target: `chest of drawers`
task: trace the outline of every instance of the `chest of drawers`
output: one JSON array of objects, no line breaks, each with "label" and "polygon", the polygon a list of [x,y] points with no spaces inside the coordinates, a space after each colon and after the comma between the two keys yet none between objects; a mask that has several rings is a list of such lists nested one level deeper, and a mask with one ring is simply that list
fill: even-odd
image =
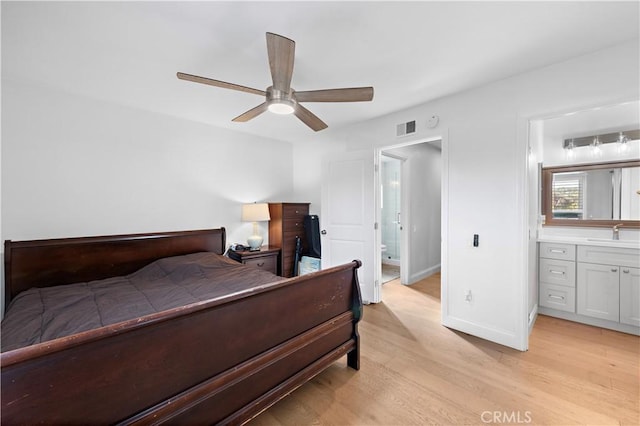
[{"label": "chest of drawers", "polygon": [[304,216],[309,214],[309,203],[269,203],[270,220],[269,225],[269,246],[280,247],[281,251],[278,266],[278,274],[284,277],[291,277],[292,275],[294,262],[296,237],[300,237],[303,247],[307,247],[307,243],[303,223]]}]

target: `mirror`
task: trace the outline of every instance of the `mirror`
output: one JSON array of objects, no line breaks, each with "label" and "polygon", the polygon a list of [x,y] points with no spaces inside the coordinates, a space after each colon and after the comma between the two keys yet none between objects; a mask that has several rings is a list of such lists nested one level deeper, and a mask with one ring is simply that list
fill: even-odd
[{"label": "mirror", "polygon": [[640,161],[632,161],[547,168],[542,168],[543,189],[542,187],[543,213],[546,217],[544,225],[569,226],[612,226],[616,224],[623,224],[628,227],[640,227]]}]

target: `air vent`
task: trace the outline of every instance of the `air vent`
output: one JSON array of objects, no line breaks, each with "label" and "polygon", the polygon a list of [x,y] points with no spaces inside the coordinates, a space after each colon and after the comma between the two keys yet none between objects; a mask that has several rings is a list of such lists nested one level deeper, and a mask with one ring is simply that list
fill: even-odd
[{"label": "air vent", "polygon": [[408,135],[416,132],[416,124],[415,120],[409,122],[403,123],[397,125],[397,135],[398,137]]}]

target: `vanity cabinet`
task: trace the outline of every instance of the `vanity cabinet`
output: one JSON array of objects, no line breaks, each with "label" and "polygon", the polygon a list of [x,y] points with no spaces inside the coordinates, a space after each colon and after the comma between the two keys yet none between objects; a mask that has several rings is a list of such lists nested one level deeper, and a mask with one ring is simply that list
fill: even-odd
[{"label": "vanity cabinet", "polygon": [[577,252],[577,273],[578,287],[577,310],[578,314],[636,326],[640,325],[639,316],[639,287],[638,270],[640,266],[640,250],[627,248],[579,245]]},{"label": "vanity cabinet", "polygon": [[574,244],[541,241],[539,245],[539,313],[616,330],[640,335],[640,249],[606,245]]},{"label": "vanity cabinet", "polygon": [[640,327],[640,268],[622,267],[620,271],[620,322],[626,324],[638,327]]},{"label": "vanity cabinet", "polygon": [[539,302],[540,306],[546,307],[567,312],[575,312],[576,278],[575,272],[576,268],[575,263],[575,245],[556,243],[541,243],[540,248],[539,271],[539,281],[540,285]]}]

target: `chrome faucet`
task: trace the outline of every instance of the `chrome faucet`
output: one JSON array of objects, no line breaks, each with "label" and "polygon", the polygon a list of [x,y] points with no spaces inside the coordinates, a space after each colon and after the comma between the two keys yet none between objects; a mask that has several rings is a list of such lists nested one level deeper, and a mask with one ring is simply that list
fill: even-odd
[{"label": "chrome faucet", "polygon": [[623,226],[623,224],[617,224],[613,226],[613,240],[619,240],[619,228]]}]

